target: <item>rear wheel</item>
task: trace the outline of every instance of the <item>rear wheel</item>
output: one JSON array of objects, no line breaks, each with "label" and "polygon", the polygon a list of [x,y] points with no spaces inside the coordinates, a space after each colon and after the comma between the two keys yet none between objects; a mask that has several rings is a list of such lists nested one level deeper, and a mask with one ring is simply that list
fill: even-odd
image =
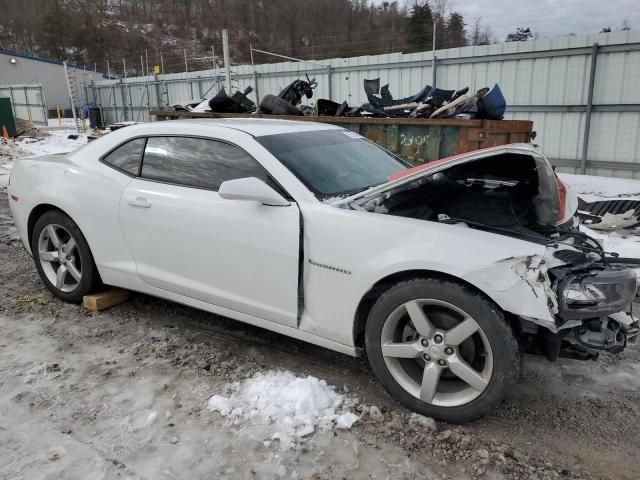
[{"label": "rear wheel", "polygon": [[412,410],[447,422],[458,423],[469,421],[490,413],[501,401],[519,378],[521,353],[516,339],[500,310],[478,293],[461,284],[434,279],[415,279],[397,284],[382,294],[370,312],[365,333],[367,353],[371,366],[381,382],[396,399]]},{"label": "rear wheel", "polygon": [[31,244],[33,256],[39,275],[49,290],[64,301],[76,303],[80,302],[85,295],[95,290],[100,284],[99,275],[87,242],[77,225],[66,215],[59,211],[48,211],[36,221],[32,236]]}]

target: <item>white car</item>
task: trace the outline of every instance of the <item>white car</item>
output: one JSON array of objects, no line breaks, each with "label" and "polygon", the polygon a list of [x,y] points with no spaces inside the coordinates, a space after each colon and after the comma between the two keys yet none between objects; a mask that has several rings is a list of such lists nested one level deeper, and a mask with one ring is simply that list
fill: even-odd
[{"label": "white car", "polygon": [[638,338],[638,322],[627,313],[637,290],[634,271],[613,265],[596,242],[568,227],[577,204],[541,154],[530,145],[507,145],[461,155],[411,169],[397,157],[350,130],[324,124],[258,119],[217,120],[209,119],[138,124],[110,133],[69,154],[23,159],[13,167],[9,189],[11,210],[22,239],[47,287],[61,299],[75,303],[105,283],[207,310],[354,356],[365,352],[377,377],[395,398],[414,411],[450,422],[465,422],[489,413],[511,389],[519,376],[524,351],[545,354],[551,361],[562,355],[591,359],[601,351],[619,351]]}]

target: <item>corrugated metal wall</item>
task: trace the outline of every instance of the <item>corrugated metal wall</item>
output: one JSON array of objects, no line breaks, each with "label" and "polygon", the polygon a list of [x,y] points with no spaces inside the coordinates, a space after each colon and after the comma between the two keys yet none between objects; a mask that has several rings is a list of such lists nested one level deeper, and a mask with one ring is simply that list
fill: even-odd
[{"label": "corrugated metal wall", "polygon": [[[436,52],[437,87],[454,89],[470,86],[473,90],[499,83],[508,103],[507,118],[533,120],[538,135],[535,141],[563,172],[578,172],[584,165],[586,173],[640,178],[640,31],[628,31],[586,36],[569,36],[543,40],[449,49]],[[383,84],[389,83],[392,94],[397,98],[412,95],[433,81],[433,59],[430,51],[412,54],[393,54],[324,60],[320,62],[286,62],[273,64],[233,66],[232,84],[233,90],[257,85],[259,95],[278,92],[289,83],[307,73],[319,82],[312,101],[320,97],[357,106],[367,101],[362,85],[365,79],[380,78]],[[209,99],[224,82],[222,69],[195,72],[96,82],[92,90],[105,118],[110,122],[126,120],[147,121],[149,110],[205,96]],[[590,120],[587,152],[583,155],[587,116]],[[593,96],[590,103],[589,88],[594,58]]]}]

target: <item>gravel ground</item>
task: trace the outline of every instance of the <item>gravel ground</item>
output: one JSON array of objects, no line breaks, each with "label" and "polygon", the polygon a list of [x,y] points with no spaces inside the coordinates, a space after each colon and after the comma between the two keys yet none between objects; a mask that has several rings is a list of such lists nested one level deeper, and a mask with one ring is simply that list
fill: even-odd
[{"label": "gravel ground", "polygon": [[[338,478],[451,479],[640,479],[640,433],[640,352],[630,351],[621,356],[603,356],[596,362],[561,361],[554,364],[532,357],[527,359],[525,373],[510,399],[492,416],[465,426],[446,425],[412,414],[395,402],[375,380],[366,362],[183,306],[142,295],[105,313],[86,313],[80,306],[65,304],[50,295],[39,280],[31,259],[15,237],[4,188],[0,194],[0,478],[130,479],[215,478],[249,478],[334,479]],[[206,409],[207,399],[229,383],[275,368],[324,379],[349,398],[361,419],[349,430],[315,432],[289,451],[265,444],[261,430],[229,424],[223,417]]]}]

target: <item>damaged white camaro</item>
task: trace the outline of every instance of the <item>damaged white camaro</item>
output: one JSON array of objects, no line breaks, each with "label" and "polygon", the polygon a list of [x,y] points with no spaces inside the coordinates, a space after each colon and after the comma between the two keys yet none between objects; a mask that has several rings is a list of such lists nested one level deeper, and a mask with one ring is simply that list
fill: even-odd
[{"label": "damaged white camaro", "polygon": [[42,280],[55,295],[73,303],[105,284],[142,292],[203,309],[352,355],[365,352],[379,381],[408,409],[451,422],[463,422],[488,414],[517,382],[524,352],[544,354],[552,361],[561,355],[587,359],[603,351],[618,352],[638,339],[638,324],[629,312],[638,287],[634,271],[621,265],[596,242],[572,228],[577,202],[555,175],[547,160],[531,145],[509,145],[465,154],[411,169],[398,158],[360,136],[342,128],[306,122],[238,119],[176,121],[137,125],[115,131],[70,154],[23,159],[15,163],[9,185],[10,207],[25,247],[31,252]]}]

